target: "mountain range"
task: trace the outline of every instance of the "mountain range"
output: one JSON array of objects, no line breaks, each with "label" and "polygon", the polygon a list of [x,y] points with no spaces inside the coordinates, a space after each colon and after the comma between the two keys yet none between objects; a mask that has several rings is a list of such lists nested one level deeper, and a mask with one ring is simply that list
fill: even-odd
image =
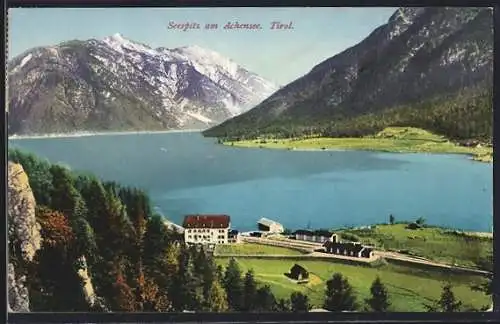
[{"label": "mountain range", "polygon": [[476,138],[491,140],[492,134],[493,37],[493,10],[489,8],[449,8],[441,7],[415,8],[405,7],[397,10],[384,25],[380,26],[358,44],[314,66],[309,73],[285,86],[252,109],[204,132],[204,136],[213,136],[229,138],[253,138],[266,135],[287,137],[309,132],[338,137],[347,136],[361,136],[375,133],[388,126],[411,126],[424,128],[455,139]]},{"label": "mountain range", "polygon": [[282,87],[259,76],[218,53],[198,46],[188,46],[171,49],[150,47],[117,34],[100,40],[69,41],[53,46],[33,48],[8,62],[8,135],[14,135],[100,131],[202,129],[205,136],[231,138],[253,138],[265,136],[287,137],[310,133],[333,137],[362,136],[375,133],[388,126],[410,126],[423,128],[454,139],[476,139],[492,141],[493,40],[493,12],[492,8],[448,7],[419,8],[405,7],[395,11],[385,24],[377,28],[361,42],[318,64],[302,77]]},{"label": "mountain range", "polygon": [[102,40],[92,39],[84,41],[77,40],[69,41],[53,46],[33,48],[11,60],[8,64],[8,123],[9,135],[60,133],[83,131],[158,130],[201,128],[217,124],[251,108],[277,90],[277,85],[247,70],[219,53],[197,46],[189,46],[171,49],[151,47],[128,39],[118,33]]}]

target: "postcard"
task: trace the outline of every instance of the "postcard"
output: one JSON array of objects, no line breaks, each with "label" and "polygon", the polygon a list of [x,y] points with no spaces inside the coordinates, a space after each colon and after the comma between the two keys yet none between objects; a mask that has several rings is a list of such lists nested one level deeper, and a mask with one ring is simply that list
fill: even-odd
[{"label": "postcard", "polygon": [[215,312],[479,312],[492,310],[491,284],[493,268],[493,10],[485,7],[229,8],[9,8],[7,85],[8,119],[8,299],[11,312]]}]

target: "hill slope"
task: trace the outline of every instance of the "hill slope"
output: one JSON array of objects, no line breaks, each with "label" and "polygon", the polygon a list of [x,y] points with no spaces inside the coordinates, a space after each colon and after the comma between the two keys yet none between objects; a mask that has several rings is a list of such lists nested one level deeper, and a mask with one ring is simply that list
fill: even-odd
[{"label": "hill slope", "polygon": [[[360,43],[317,65],[307,74],[284,87],[249,111],[204,132],[205,136],[253,138],[264,133],[282,136],[312,131],[331,136],[358,136],[377,132],[387,126],[398,125],[421,127],[435,131],[443,135],[460,138],[491,137],[492,111],[492,99],[491,94],[493,70],[493,14],[490,8],[434,8],[401,8],[392,15],[387,24],[379,27]],[[423,115],[417,125],[413,125],[415,115]],[[456,125],[467,121],[470,126]],[[362,128],[359,118],[365,119]],[[454,114],[457,110],[462,112],[460,116]],[[439,123],[431,121],[440,119]]]},{"label": "hill slope", "polygon": [[10,61],[8,65],[9,134],[53,133],[62,132],[115,130],[146,130],[203,128],[214,125],[243,112],[257,104],[275,91],[277,86],[213,51],[196,46],[190,46],[173,49],[160,48],[154,49],[116,34],[102,40],[70,41],[54,46],[31,49]]}]

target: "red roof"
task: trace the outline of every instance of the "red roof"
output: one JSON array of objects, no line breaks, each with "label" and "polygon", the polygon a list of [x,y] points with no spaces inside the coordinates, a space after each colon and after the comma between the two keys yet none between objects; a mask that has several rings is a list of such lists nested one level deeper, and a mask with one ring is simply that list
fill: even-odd
[{"label": "red roof", "polygon": [[185,228],[228,228],[230,223],[230,217],[227,215],[186,215],[184,219],[183,226]]}]

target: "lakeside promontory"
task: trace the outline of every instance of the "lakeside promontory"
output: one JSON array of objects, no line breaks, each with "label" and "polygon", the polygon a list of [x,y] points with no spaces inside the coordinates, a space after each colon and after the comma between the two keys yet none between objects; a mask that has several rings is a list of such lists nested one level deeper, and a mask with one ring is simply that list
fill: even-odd
[{"label": "lakeside promontory", "polygon": [[473,160],[483,162],[493,162],[493,149],[489,144],[473,143],[465,143],[461,145],[454,143],[443,137],[421,129],[409,127],[389,127],[380,132],[375,135],[356,138],[335,138],[308,136],[310,137],[280,139],[264,138],[249,140],[229,141],[220,141],[225,145],[241,147],[298,150],[363,150],[402,153],[429,153],[452,154],[468,154],[473,156]]}]

